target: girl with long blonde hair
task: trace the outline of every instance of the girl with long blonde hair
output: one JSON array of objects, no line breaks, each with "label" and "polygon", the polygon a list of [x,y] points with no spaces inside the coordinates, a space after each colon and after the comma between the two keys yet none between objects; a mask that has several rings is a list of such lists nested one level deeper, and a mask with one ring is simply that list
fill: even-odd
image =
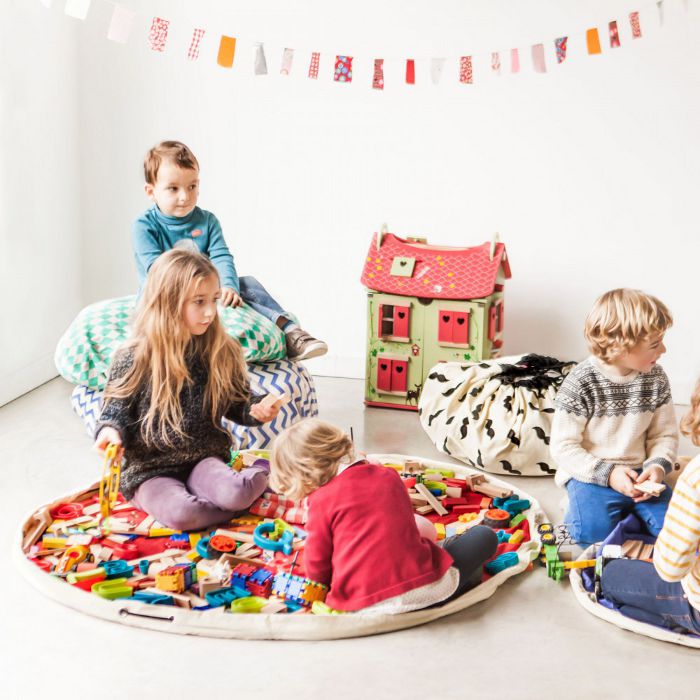
[{"label": "girl with long blonde hair", "polygon": [[220,295],[218,274],[210,260],[198,252],[175,248],[161,255],[150,269],[143,294],[138,307],[130,340],[115,353],[106,387],[102,412],[96,428],[96,448],[103,450],[110,442],[123,446],[125,459],[120,486],[123,496],[164,524],[178,530],[199,529],[230,519],[236,511],[245,510],[267,487],[268,473],[264,467],[252,467],[238,473],[226,465],[232,437],[221,425],[222,416],[240,425],[257,425],[272,420],[280,409],[258,405],[263,396],[251,396],[245,360],[239,343],[228,335],[219,320],[216,305]]}]

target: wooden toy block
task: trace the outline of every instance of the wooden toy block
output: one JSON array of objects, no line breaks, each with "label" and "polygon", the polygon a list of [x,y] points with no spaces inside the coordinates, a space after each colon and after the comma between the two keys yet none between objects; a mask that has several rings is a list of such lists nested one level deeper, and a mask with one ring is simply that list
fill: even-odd
[{"label": "wooden toy block", "polygon": [[649,561],[651,561],[653,557],[654,545],[652,544],[645,544],[642,549],[639,555],[639,559]]},{"label": "wooden toy block", "polygon": [[215,531],[215,536],[219,535],[231,538],[239,542],[246,543],[254,543],[254,538],[253,534],[244,532],[228,530],[224,529],[219,529]]},{"label": "wooden toy block", "polygon": [[453,498],[461,498],[463,490],[461,487],[451,486],[448,485],[446,488],[446,496]]},{"label": "wooden toy block", "polygon": [[474,474],[465,476],[464,481],[466,482],[466,486],[471,490],[476,490],[474,487],[485,482],[486,480],[484,475],[480,474]]},{"label": "wooden toy block", "polygon": [[152,588],[143,588],[143,592],[161,595],[165,594],[173,598],[176,606],[189,609],[192,607],[191,600],[187,595],[170,592],[165,593],[163,590],[154,587]]},{"label": "wooden toy block", "polygon": [[492,498],[506,498],[512,495],[513,491],[509,488],[498,486],[493,483],[478,483],[472,490],[483,494]]},{"label": "wooden toy block", "polygon": [[628,540],[623,543],[622,548],[622,555],[632,559],[638,559],[644,546],[644,542],[640,540]]},{"label": "wooden toy block", "polygon": [[280,407],[290,401],[289,395],[285,394],[281,394],[271,391],[259,402],[260,406],[265,408]]},{"label": "wooden toy block", "polygon": [[433,507],[431,505],[427,504],[425,505],[414,508],[415,512],[419,514],[424,515],[428,514],[434,511]]},{"label": "wooden toy block", "polygon": [[662,483],[653,482],[648,480],[640,483],[635,483],[635,488],[640,491],[646,494],[650,494],[655,497],[659,496],[665,489],[666,485]]},{"label": "wooden toy block", "polygon": [[421,473],[425,470],[421,462],[417,460],[406,460],[403,468],[405,473],[414,474]]},{"label": "wooden toy block", "polygon": [[409,494],[409,498],[414,506],[423,506],[428,503],[427,499],[422,495],[418,493]]},{"label": "wooden toy block", "polygon": [[447,515],[448,511],[444,507],[435,497],[425,486],[424,484],[416,484],[416,491],[420,494],[426,498],[428,504],[440,515]]}]

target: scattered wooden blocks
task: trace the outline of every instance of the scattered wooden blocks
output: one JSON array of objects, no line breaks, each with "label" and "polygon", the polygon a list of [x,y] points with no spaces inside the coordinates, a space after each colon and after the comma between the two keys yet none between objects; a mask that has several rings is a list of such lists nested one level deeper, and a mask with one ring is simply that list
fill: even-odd
[{"label": "scattered wooden blocks", "polygon": [[657,497],[664,491],[666,487],[664,483],[659,483],[648,480],[640,483],[635,483],[635,488],[643,493],[651,495]]}]

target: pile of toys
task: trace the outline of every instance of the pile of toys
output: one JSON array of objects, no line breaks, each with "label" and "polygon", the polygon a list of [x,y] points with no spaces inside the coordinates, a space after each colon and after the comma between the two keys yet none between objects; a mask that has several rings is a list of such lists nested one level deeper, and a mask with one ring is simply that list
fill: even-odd
[{"label": "pile of toys", "polygon": [[[127,501],[118,492],[119,453],[108,451],[103,482],[99,493],[96,488],[47,510],[24,535],[25,555],[43,571],[70,586],[107,599],[127,599],[153,605],[172,605],[194,610],[245,613],[335,614],[325,603],[327,587],[304,576],[303,547],[306,533],[301,526],[306,521],[307,505],[268,492],[255,502],[249,512],[212,531],[182,533],[166,527]],[[456,478],[452,470],[427,468],[413,459],[384,465],[400,472],[416,511],[434,523],[439,539],[460,533],[480,523],[496,529],[500,543],[495,558],[484,568],[489,575],[517,563],[517,548],[531,539],[529,525],[525,512],[531,503],[487,481],[483,474]],[[234,455],[231,468],[240,469],[268,458],[266,452],[246,452]]]}]

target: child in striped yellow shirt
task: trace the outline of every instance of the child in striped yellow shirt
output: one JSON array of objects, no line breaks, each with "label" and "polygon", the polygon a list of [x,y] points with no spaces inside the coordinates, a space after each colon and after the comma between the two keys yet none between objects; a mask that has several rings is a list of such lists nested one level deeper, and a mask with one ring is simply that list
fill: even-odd
[{"label": "child in striped yellow shirt", "polygon": [[[697,552],[700,541],[700,454],[686,466],[678,481],[669,505],[662,530],[659,534],[654,549],[653,564],[636,560],[614,560],[605,567],[602,577],[602,595],[625,615],[641,621],[687,633],[700,634],[700,559]],[[691,409],[681,422],[681,431],[700,447],[700,380],[691,398]]]}]

